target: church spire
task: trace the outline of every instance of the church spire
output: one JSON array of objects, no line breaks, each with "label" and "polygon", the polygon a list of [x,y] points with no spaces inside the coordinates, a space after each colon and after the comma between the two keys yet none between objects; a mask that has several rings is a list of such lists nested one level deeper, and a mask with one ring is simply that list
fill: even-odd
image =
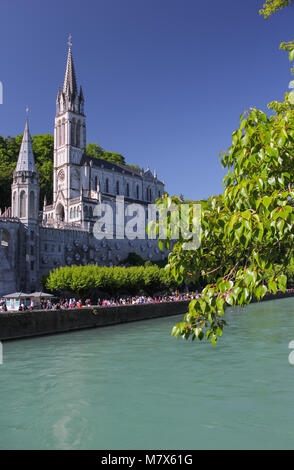
[{"label": "church spire", "polygon": [[71,35],[69,35],[68,46],[68,54],[64,79],[63,86],[61,90],[57,92],[56,109],[56,115],[60,115],[67,111],[71,111],[78,114],[84,114],[84,99],[82,89],[78,90],[74,64],[71,50],[72,46]]},{"label": "church spire", "polygon": [[15,172],[28,172],[37,173],[32,146],[31,138],[29,130],[28,117],[28,109],[25,111],[27,112],[24,132],[22,142],[16,167]]},{"label": "church spire", "polygon": [[68,45],[69,49],[68,50],[68,54],[64,81],[63,88],[63,93],[66,95],[70,95],[73,99],[77,94],[77,89],[78,91],[73,59],[71,50],[72,44],[71,39],[72,41],[71,33],[69,36]]},{"label": "church spire", "polygon": [[13,180],[11,188],[12,192],[12,211],[13,217],[18,217],[24,224],[36,224],[38,221],[39,197],[39,191],[38,174],[35,165],[35,161],[32,146],[31,138],[29,130],[28,117],[28,108],[27,113],[24,132],[22,142],[16,167],[13,176]]}]

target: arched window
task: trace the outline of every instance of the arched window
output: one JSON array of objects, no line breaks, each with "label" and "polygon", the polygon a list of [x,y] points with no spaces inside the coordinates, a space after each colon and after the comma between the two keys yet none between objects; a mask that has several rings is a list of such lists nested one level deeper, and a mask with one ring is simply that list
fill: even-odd
[{"label": "arched window", "polygon": [[71,125],[71,145],[74,146],[75,146],[75,142],[76,130],[76,123],[75,119],[73,119]]},{"label": "arched window", "polygon": [[80,137],[81,125],[80,121],[77,122],[76,131],[76,146],[79,147],[80,147]]},{"label": "arched window", "polygon": [[93,210],[91,206],[89,209],[89,217],[92,218],[93,218]]},{"label": "arched window", "polygon": [[95,177],[94,190],[97,190],[98,181],[98,177],[97,176]]},{"label": "arched window", "polygon": [[108,193],[109,193],[109,179],[107,178],[105,182],[105,192]]},{"label": "arched window", "polygon": [[129,183],[127,183],[126,188],[126,196],[129,197],[130,195],[129,187]]},{"label": "arched window", "polygon": [[35,200],[34,193],[32,190],[30,193],[30,215],[29,213],[30,218],[35,218]]},{"label": "arched window", "polygon": [[159,199],[161,196],[161,191],[159,189],[158,194]]},{"label": "arched window", "polygon": [[22,191],[20,195],[20,217],[26,217],[26,196],[25,191]]},{"label": "arched window", "polygon": [[148,202],[148,188],[146,188],[146,199]]},{"label": "arched window", "polygon": [[150,187],[149,192],[149,200],[151,203],[152,199],[152,191]]},{"label": "arched window", "polygon": [[73,217],[73,208],[71,208],[70,211],[70,219],[74,218]]},{"label": "arched window", "polygon": [[139,199],[139,185],[137,185],[136,188],[136,198]]},{"label": "arched window", "polygon": [[77,210],[75,206],[73,212],[73,217],[76,218],[77,214]]},{"label": "arched window", "polygon": [[116,184],[116,194],[119,195],[119,181],[117,181]]},{"label": "arched window", "polygon": [[84,208],[84,217],[85,219],[88,218],[88,208],[86,205]]}]

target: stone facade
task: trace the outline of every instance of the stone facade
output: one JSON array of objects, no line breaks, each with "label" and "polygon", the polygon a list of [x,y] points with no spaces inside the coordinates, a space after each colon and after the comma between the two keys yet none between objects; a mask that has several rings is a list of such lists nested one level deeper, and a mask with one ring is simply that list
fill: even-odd
[{"label": "stone facade", "polygon": [[[147,214],[148,204],[152,203],[165,192],[164,185],[149,168],[140,170],[92,157],[86,156],[86,120],[84,112],[84,100],[82,88],[78,90],[70,43],[63,87],[57,95],[54,135],[53,204],[49,205],[44,200],[43,211],[39,212],[39,186],[32,148],[28,120],[26,119],[24,135],[11,189],[11,217],[0,217],[0,296],[16,291],[21,291],[29,293],[39,289],[41,277],[56,267],[75,264],[85,265],[89,263],[109,266],[120,263],[131,252],[135,252],[145,259],[156,260],[164,258],[168,253],[161,253],[156,240],[140,239],[130,240],[117,235],[115,231],[113,239],[96,240],[93,230],[96,221],[95,210],[99,205],[107,203],[113,208],[115,227],[116,223],[116,196],[124,196],[124,209],[134,203],[140,204]],[[131,218],[126,216],[125,223]]]}]

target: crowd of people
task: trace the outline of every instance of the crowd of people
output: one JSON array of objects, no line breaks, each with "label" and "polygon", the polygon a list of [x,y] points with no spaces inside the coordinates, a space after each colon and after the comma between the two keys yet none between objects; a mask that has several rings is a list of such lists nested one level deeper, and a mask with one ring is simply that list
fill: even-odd
[{"label": "crowd of people", "polygon": [[[29,307],[22,303],[18,309],[19,311],[32,310],[36,308],[44,310],[53,310],[68,309],[89,307],[93,305],[96,307],[112,307],[126,305],[133,305],[168,302],[187,301],[200,298],[201,294],[198,291],[190,293],[183,293],[175,292],[171,294],[152,296],[145,295],[113,297],[105,299],[98,298],[93,301],[89,298],[84,301],[73,298],[62,298],[58,300],[42,300],[39,306],[32,303]],[[5,299],[0,299],[0,312],[7,312],[7,308]],[[294,289],[293,288],[285,290],[288,293],[294,293]]]},{"label": "crowd of people", "polygon": [[55,310],[64,309],[81,308],[85,306],[87,307],[92,305],[92,303],[90,299],[85,299],[87,300],[83,303],[81,299],[77,300],[74,298],[66,299],[68,298],[62,298],[57,301],[47,300],[45,300],[41,301],[41,305],[40,306],[42,310],[46,310],[51,309]]},{"label": "crowd of people", "polygon": [[147,296],[143,295],[139,296],[125,297],[105,299],[104,300],[98,299],[97,305],[102,307],[107,306],[133,305],[153,303],[172,302],[190,300],[197,298],[201,295],[197,293],[174,293],[169,295]]},{"label": "crowd of people", "polygon": [[84,302],[80,299],[78,300],[74,298],[66,299],[68,298],[62,298],[55,302],[48,300],[41,302],[41,309],[51,309],[55,310],[64,309],[80,308],[92,306],[92,304],[99,307],[103,307],[127,305],[134,305],[152,303],[172,302],[188,300],[200,297],[198,293],[174,293],[169,295],[147,296],[146,295],[121,297],[113,297],[106,299],[100,299],[102,298],[95,299],[94,304],[88,297]]},{"label": "crowd of people", "polygon": [[[183,293],[175,292],[171,294],[152,296],[145,295],[113,297],[109,298],[99,298],[92,302],[90,298],[89,298],[84,301],[73,298],[52,299],[41,300],[40,305],[36,305],[32,301],[30,306],[21,303],[18,309],[18,311],[32,310],[37,308],[44,310],[53,310],[68,309],[88,307],[95,305],[95,307],[112,307],[126,305],[132,305],[156,303],[183,301],[190,300],[199,298],[200,294],[196,293]],[[7,312],[7,307],[4,298],[0,303],[0,312]]]}]

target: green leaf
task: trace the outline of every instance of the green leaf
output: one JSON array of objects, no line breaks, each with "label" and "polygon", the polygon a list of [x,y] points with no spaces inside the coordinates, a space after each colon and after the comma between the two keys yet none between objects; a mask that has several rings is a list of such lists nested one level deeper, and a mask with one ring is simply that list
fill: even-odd
[{"label": "green leaf", "polygon": [[258,286],[255,290],[255,294],[258,300],[260,300],[266,295],[267,291],[267,287],[265,285],[262,285]]},{"label": "green leaf", "polygon": [[219,326],[216,330],[217,335],[220,337],[222,336],[223,332],[223,331]]},{"label": "green leaf", "polygon": [[212,333],[211,336],[211,343],[215,346],[216,346],[217,338],[216,334]]},{"label": "green leaf", "polygon": [[232,294],[228,294],[226,297],[226,301],[229,305],[233,306],[231,305],[234,305],[234,298]]},{"label": "green leaf", "polygon": [[269,291],[273,293],[274,294],[276,294],[277,290],[277,284],[274,280],[270,280],[268,283],[268,287]]},{"label": "green leaf", "polygon": [[278,280],[278,285],[279,289],[283,292],[285,292],[287,287],[287,279],[286,275],[280,275],[279,277],[278,275],[277,282]]},{"label": "green leaf", "polygon": [[266,208],[267,210],[270,205],[272,201],[272,198],[267,196],[265,196],[262,198],[262,202],[265,208]]}]

